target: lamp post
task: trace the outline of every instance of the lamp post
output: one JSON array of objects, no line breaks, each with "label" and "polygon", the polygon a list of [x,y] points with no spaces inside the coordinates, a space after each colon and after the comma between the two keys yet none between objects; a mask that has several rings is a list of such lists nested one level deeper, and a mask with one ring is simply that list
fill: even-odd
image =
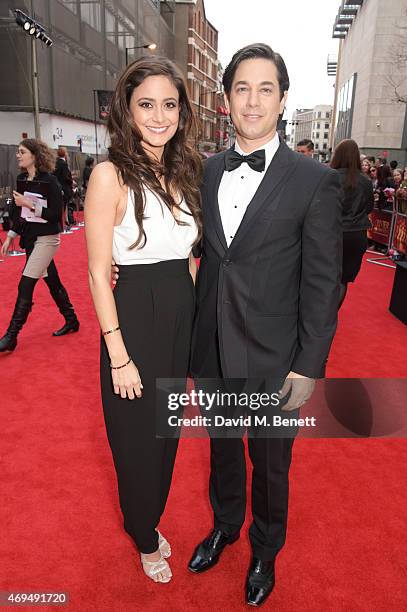
[{"label": "lamp post", "polygon": [[132,50],[141,49],[147,49],[154,50],[158,47],[156,43],[149,43],[151,44],[142,45],[131,47],[126,47],[125,50],[125,61],[126,67],[128,64],[128,51]]},{"label": "lamp post", "polygon": [[[40,40],[49,48],[54,42],[46,35],[44,26],[18,9],[14,10],[16,23],[31,37],[32,63],[33,98],[34,119],[35,129],[35,135],[37,139],[41,139],[40,126],[39,101],[38,75],[38,71],[36,47],[36,39]],[[31,0],[31,12],[33,12],[33,0]]]}]

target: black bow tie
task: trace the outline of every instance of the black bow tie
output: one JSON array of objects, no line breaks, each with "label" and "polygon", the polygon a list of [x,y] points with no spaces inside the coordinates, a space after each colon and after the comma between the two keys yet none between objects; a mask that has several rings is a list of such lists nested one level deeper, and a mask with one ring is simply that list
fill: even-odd
[{"label": "black bow tie", "polygon": [[233,149],[229,149],[225,154],[225,168],[227,172],[232,171],[239,167],[245,161],[254,171],[260,172],[264,171],[265,167],[265,149],[258,150],[248,155],[242,155]]}]

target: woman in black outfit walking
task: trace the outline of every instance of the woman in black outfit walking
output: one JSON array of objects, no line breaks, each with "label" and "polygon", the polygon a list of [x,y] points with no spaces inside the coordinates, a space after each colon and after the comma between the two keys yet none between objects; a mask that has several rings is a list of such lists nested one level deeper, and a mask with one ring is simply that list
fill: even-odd
[{"label": "woman in black outfit walking", "polygon": [[[79,330],[79,323],[66,290],[61,282],[53,258],[60,245],[61,220],[63,205],[61,189],[56,178],[52,173],[55,164],[52,152],[45,143],[35,139],[25,139],[20,143],[17,154],[18,163],[22,172],[17,179],[28,181],[36,181],[46,184],[48,193],[47,206],[42,205],[38,200],[33,201],[14,190],[14,204],[12,215],[12,227],[2,247],[2,254],[6,256],[12,239],[20,235],[20,246],[25,249],[27,260],[18,287],[18,294],[13,315],[6,333],[0,340],[0,352],[13,351],[17,344],[17,335],[26,321],[33,305],[32,299],[35,286],[39,278],[43,277],[50,291],[51,295],[65,319],[65,325],[52,335],[60,336]],[[41,218],[45,222],[26,221],[21,214],[23,207],[31,211],[31,217]]]},{"label": "woman in black outfit walking", "polygon": [[339,172],[345,195],[343,210],[343,262],[341,288],[340,307],[345,299],[348,283],[355,280],[359,272],[364,254],[367,248],[367,230],[371,225],[368,216],[374,206],[374,198],[372,182],[361,172],[360,152],[357,144],[354,140],[348,139],[339,143],[335,150],[330,166]]}]

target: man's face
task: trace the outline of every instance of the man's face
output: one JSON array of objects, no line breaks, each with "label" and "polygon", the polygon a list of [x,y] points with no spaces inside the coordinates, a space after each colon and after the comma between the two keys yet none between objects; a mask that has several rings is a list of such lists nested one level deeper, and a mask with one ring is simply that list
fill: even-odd
[{"label": "man's face", "polygon": [[247,148],[253,149],[264,144],[272,138],[276,131],[279,115],[283,113],[287,95],[287,91],[281,100],[276,66],[272,61],[260,58],[242,60],[235,73],[229,98],[226,101],[240,144],[245,144]]},{"label": "man's face", "polygon": [[305,155],[311,157],[313,156],[313,150],[309,148],[305,145],[299,145],[301,146],[297,146],[297,152]]}]

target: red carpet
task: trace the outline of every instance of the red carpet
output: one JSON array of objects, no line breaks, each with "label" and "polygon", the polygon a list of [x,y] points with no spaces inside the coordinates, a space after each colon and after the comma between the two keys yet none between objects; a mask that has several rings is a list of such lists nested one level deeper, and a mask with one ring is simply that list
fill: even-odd
[{"label": "red carpet", "polygon": [[[154,585],[142,575],[135,549],[122,530],[113,467],[105,435],[98,386],[98,328],[88,294],[83,230],[62,238],[63,244],[56,261],[83,326],[78,334],[54,339],[51,334],[62,322],[43,282],[37,287],[33,311],[14,354],[0,356],[2,414],[1,479],[1,590],[68,592],[70,597],[69,611],[156,611],[243,610],[243,585],[250,553],[245,529],[239,542],[227,550],[217,568],[203,575],[191,575],[185,568],[193,548],[212,526],[207,494],[208,444],[206,440],[182,440],[173,485],[162,529],[173,545],[173,581],[167,585]],[[407,557],[405,548],[407,488],[407,445],[405,440],[319,440],[299,440],[294,446],[288,539],[277,565],[277,588],[264,608],[281,612],[322,611],[401,611],[407,608]],[[365,263],[356,284],[352,286],[340,316],[340,324],[329,367],[330,377],[405,377],[407,368],[407,329],[387,311],[394,271]],[[6,328],[14,303],[22,258],[9,259],[0,265],[1,306],[0,332]]]}]

